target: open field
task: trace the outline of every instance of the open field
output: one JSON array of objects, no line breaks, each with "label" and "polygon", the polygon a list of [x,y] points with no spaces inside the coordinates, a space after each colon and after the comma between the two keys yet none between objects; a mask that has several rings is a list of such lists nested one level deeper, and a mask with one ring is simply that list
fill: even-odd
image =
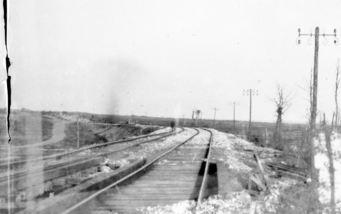
[{"label": "open field", "polygon": [[[248,121],[236,121],[234,126],[233,120],[216,120],[214,124],[214,120],[204,119],[198,120],[196,124],[193,119],[183,118],[169,118],[153,117],[133,115],[115,115],[95,114],[76,112],[62,112],[44,111],[40,114],[45,115],[50,115],[58,118],[69,118],[75,121],[79,117],[86,120],[93,122],[100,123],[134,123],[146,125],[150,125],[169,126],[170,122],[174,120],[178,126],[195,127],[195,126],[202,127],[214,128],[221,131],[238,135],[242,137],[246,136],[248,128]],[[271,144],[272,137],[275,127],[275,123],[266,122],[262,122],[252,121],[252,135],[259,140],[260,144],[265,144],[267,139],[268,144]],[[307,124],[290,123],[283,123],[282,132],[283,130],[284,141],[289,143],[298,139],[302,138],[302,133],[306,131],[307,127]],[[264,135],[268,135],[266,140]]]},{"label": "open field", "polygon": [[[242,138],[246,139],[248,134],[248,121],[236,121],[234,125],[233,120],[220,120],[214,121],[205,119],[196,121],[186,118],[168,118],[152,117],[132,115],[104,115],[76,112],[62,112],[45,111],[34,113],[42,115],[42,137],[47,138],[49,137],[52,124],[48,118],[52,116],[52,117],[61,119],[65,121],[69,121],[67,124],[66,134],[68,137],[64,139],[65,142],[61,144],[67,147],[75,146],[76,136],[77,120],[84,121],[84,123],[79,123],[79,128],[84,130],[81,131],[80,140],[80,145],[86,145],[94,141],[103,141],[99,135],[87,135],[92,132],[86,132],[85,122],[100,123],[104,123],[102,126],[98,124],[97,127],[105,127],[105,123],[115,124],[124,124],[133,123],[144,125],[169,126],[170,122],[174,120],[178,126],[196,127],[207,127],[214,128],[220,131],[235,134]],[[283,123],[282,128],[282,144],[285,145],[284,148],[287,152],[296,155],[301,148],[305,147],[307,124],[294,124]],[[273,147],[275,123],[263,122],[252,122],[252,128],[250,140],[258,145],[263,146]],[[126,132],[128,126],[121,130],[113,131],[108,134],[112,135],[110,139],[114,139],[123,138],[127,135],[132,135]],[[15,133],[20,131],[20,125],[15,119],[12,123],[12,128]],[[133,127],[128,131],[134,135],[139,133],[138,128]],[[21,110],[14,110],[12,114],[15,116]],[[16,142],[19,143],[21,139],[17,139]],[[26,112],[33,112],[28,110]]]},{"label": "open field", "polygon": [[[170,122],[174,120],[178,126],[195,127],[201,127],[214,128],[220,131],[237,135],[242,138],[246,139],[248,134],[248,121],[236,121],[234,126],[233,120],[215,120],[217,121],[203,119],[196,122],[192,119],[184,118],[168,118],[152,117],[132,115],[129,116],[125,115],[99,115],[84,113],[63,112],[69,117],[79,117],[85,118],[90,121],[102,123],[134,123],[148,125],[169,126]],[[307,127],[307,124],[289,123],[283,123],[282,128],[282,144],[285,145],[284,148],[288,153],[297,153],[301,146],[305,144]],[[273,147],[275,123],[254,121],[252,124],[251,136],[249,140],[261,146]],[[57,112],[45,112],[59,117],[63,113]]]},{"label": "open field", "polygon": [[[2,211],[6,212],[9,200],[12,212],[20,212],[26,210],[39,209],[42,214],[49,207],[59,212],[59,207],[68,208],[74,201],[69,198],[76,192],[82,192],[74,199],[81,200],[94,193],[93,188],[98,189],[110,184],[109,178],[117,179],[136,169],[143,166],[155,157],[195,132],[187,127],[182,135],[180,129],[172,136],[165,137],[161,136],[139,138],[152,133],[166,133],[170,130],[169,125],[173,118],[164,118],[137,116],[100,115],[71,112],[38,112],[25,110],[21,111],[17,110],[12,112],[11,119],[11,147],[8,146],[4,137],[2,139],[0,165],[0,183],[2,207]],[[245,202],[243,209],[248,210],[263,188],[257,179],[251,188],[251,198],[242,193],[248,189],[248,181],[253,171],[257,171],[257,162],[252,158],[252,154],[258,154],[264,165],[266,173],[274,191],[280,191],[276,197],[270,200],[281,201],[281,206],[275,207],[282,212],[289,210],[302,212],[309,209],[309,198],[305,197],[312,190],[306,189],[308,171],[304,156],[298,163],[299,147],[304,140],[306,126],[302,124],[283,124],[283,143],[290,145],[283,151],[271,150],[274,123],[252,122],[253,129],[252,134],[255,146],[246,142],[248,122],[238,120],[234,129],[232,121],[217,121],[214,126],[213,137],[212,161],[220,163],[215,166],[216,170],[214,175],[218,181],[212,194],[208,194],[202,205],[196,205],[196,196],[188,197],[189,203],[181,194],[170,203],[157,204],[149,198],[150,203],[140,201],[133,206],[143,213],[152,213],[168,210],[170,205],[179,206],[186,210],[198,209],[203,210],[215,203],[219,210],[228,210],[236,208],[234,202],[227,200],[236,191],[235,198]],[[98,211],[113,206],[123,210],[128,208],[118,202],[114,205],[100,196],[96,202],[91,202],[91,209]],[[200,120],[196,123],[191,119],[175,120],[178,126],[197,127],[213,127],[213,120]],[[203,146],[207,144],[207,133],[200,128],[200,135],[187,144]],[[121,194],[139,200],[130,193],[135,191],[134,185],[124,186]],[[113,198],[118,197],[116,190],[106,194]],[[146,189],[144,194],[150,198],[150,189]],[[53,206],[55,199],[61,203],[57,207]],[[196,160],[195,149],[191,161]],[[232,182],[224,181],[227,175]],[[151,172],[155,181],[157,173]],[[189,160],[181,159],[178,164]],[[142,178],[138,185],[144,185]],[[188,165],[190,170],[197,170]],[[173,192],[172,187],[166,191]],[[84,192],[84,188],[92,190]],[[32,201],[37,205],[32,207]],[[163,196],[168,201],[168,196]],[[291,196],[296,201],[290,200]],[[239,170],[245,170],[242,174]],[[7,179],[9,171],[11,175]],[[262,205],[256,205],[265,209]]]}]

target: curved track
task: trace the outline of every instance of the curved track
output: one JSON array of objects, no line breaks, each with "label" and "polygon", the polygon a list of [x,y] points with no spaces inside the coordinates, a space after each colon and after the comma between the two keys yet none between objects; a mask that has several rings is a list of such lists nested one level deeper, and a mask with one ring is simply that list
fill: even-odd
[{"label": "curved track", "polygon": [[[109,212],[128,213],[136,213],[138,207],[161,205],[172,203],[183,200],[198,200],[199,204],[203,198],[216,191],[215,186],[211,184],[217,181],[209,174],[214,174],[214,170],[211,170],[209,162],[210,154],[210,148],[212,140],[212,133],[209,129],[204,132],[199,131],[199,129],[195,129],[197,132],[188,138],[150,160],[143,166],[121,179],[92,194],[63,212],[64,214],[69,213],[105,213]],[[207,133],[209,134],[206,144],[191,143],[192,139],[200,134]]]}]

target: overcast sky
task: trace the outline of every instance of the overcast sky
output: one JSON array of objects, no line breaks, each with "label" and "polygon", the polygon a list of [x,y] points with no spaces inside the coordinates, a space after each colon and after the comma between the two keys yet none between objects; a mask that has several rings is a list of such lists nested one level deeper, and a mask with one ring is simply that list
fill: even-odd
[{"label": "overcast sky", "polygon": [[[146,115],[153,116],[191,116],[191,111],[195,108],[202,109],[204,118],[213,118],[213,107],[218,108],[217,119],[232,119],[232,102],[237,101],[237,119],[248,120],[248,97],[243,94],[243,89],[258,89],[258,96],[254,97],[254,119],[261,121],[275,121],[275,107],[271,100],[274,96],[277,84],[281,84],[290,95],[292,104],[283,119],[288,122],[307,122],[309,72],[313,65],[313,38],[303,38],[301,46],[296,43],[298,26],[306,33],[312,33],[315,26],[320,26],[321,32],[331,33],[335,27],[341,34],[341,1],[291,0],[220,0],[161,0],[103,0],[99,1],[87,0],[11,0],[9,15],[9,54],[13,63],[10,73],[13,77],[13,107],[39,110],[82,111],[98,113],[109,113]],[[330,118],[333,110],[333,90],[336,63],[341,54],[341,46],[332,44],[333,38],[321,39],[319,66],[319,93],[318,108]]]}]

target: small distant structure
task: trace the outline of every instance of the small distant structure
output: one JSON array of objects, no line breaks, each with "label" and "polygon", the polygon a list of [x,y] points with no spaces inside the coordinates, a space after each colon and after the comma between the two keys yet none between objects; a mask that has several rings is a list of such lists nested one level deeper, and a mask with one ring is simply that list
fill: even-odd
[{"label": "small distant structure", "polygon": [[176,124],[174,120],[173,119],[170,123],[170,126],[173,132],[175,130],[175,126]]},{"label": "small distant structure", "polygon": [[195,125],[197,126],[199,118],[200,119],[202,119],[202,111],[198,109],[194,110],[192,112],[192,120],[193,120]]}]

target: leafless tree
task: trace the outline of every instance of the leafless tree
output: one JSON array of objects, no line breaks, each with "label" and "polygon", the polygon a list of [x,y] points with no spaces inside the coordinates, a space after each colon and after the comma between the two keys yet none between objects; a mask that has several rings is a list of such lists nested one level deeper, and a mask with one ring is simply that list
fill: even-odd
[{"label": "leafless tree", "polygon": [[274,134],[274,138],[275,148],[279,149],[283,149],[282,142],[282,119],[284,114],[290,106],[290,102],[289,95],[285,95],[284,90],[282,86],[278,85],[277,87],[277,91],[276,96],[273,100],[276,106],[276,114],[277,118],[276,121],[276,125]]},{"label": "leafless tree", "polygon": [[192,119],[194,120],[195,124],[196,126],[197,124],[199,119],[201,119],[202,115],[202,111],[198,109],[194,110],[192,112]]},{"label": "leafless tree", "polygon": [[201,119],[201,114],[202,114],[201,110],[196,110],[196,118]]}]

